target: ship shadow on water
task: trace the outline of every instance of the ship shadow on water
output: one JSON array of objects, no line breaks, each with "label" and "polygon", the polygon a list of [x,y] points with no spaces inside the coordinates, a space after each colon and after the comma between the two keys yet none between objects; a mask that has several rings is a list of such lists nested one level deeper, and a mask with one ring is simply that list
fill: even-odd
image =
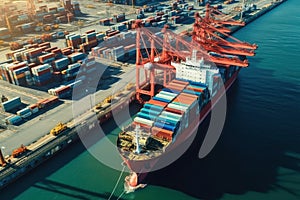
[{"label": "ship shadow on water", "polygon": [[[209,199],[213,200],[222,198],[223,195],[227,194],[240,195],[252,191],[260,193],[267,193],[271,190],[283,190],[296,198],[300,198],[300,190],[291,188],[284,186],[285,180],[284,176],[289,176],[291,173],[278,174],[278,168],[285,168],[300,173],[300,161],[299,138],[291,139],[287,141],[279,141],[270,140],[266,135],[267,132],[274,133],[277,131],[275,126],[255,127],[246,127],[240,119],[234,119],[231,115],[238,111],[228,105],[227,110],[226,122],[221,136],[217,144],[209,155],[202,159],[197,158],[199,151],[210,121],[208,116],[204,122],[200,125],[197,135],[191,146],[180,158],[170,165],[160,170],[149,173],[145,181],[151,185],[160,186],[173,189],[184,193],[198,199]],[[239,92],[239,84],[238,80],[232,87],[227,98],[228,104],[234,104]],[[299,188],[300,180],[292,182]],[[292,152],[298,156],[287,155],[287,152]]]}]

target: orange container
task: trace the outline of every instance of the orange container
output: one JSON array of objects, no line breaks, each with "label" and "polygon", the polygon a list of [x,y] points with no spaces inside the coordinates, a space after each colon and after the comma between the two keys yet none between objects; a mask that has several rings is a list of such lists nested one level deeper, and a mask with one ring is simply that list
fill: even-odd
[{"label": "orange container", "polygon": [[167,107],[166,106],[165,111],[171,112],[175,114],[183,115],[184,113],[184,111],[175,109],[173,108]]},{"label": "orange container", "polygon": [[177,91],[181,92],[183,89],[180,87],[176,86],[172,86],[168,85],[166,88]]},{"label": "orange container", "polygon": [[192,90],[198,92],[203,92],[203,89],[191,87],[192,86],[188,86],[187,88],[188,90]]},{"label": "orange container", "polygon": [[192,94],[182,93],[178,96],[183,96],[193,98],[198,99],[198,96]]},{"label": "orange container", "polygon": [[171,141],[173,136],[173,132],[168,130],[163,129],[156,127],[152,127],[151,132],[154,135],[158,137],[164,139],[168,139],[166,140]]},{"label": "orange container", "polygon": [[163,106],[161,107],[165,107],[169,104],[164,102],[163,102],[151,99],[152,100],[150,100],[147,102],[154,105]]},{"label": "orange container", "polygon": [[190,84],[189,83],[184,81],[176,80],[175,79],[170,82],[175,83],[186,86]]},{"label": "orange container", "polygon": [[135,128],[138,124],[140,127],[140,128],[148,132],[150,132],[151,128],[151,127],[145,124],[143,124],[138,122],[134,122],[132,123],[134,126]]}]

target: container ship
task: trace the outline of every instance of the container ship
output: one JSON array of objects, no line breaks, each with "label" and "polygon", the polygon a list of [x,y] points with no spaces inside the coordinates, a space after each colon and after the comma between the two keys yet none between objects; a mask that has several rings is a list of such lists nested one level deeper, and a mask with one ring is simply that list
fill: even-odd
[{"label": "container ship", "polygon": [[[192,34],[192,41],[188,42],[182,39],[182,35],[176,35],[166,31],[166,29],[162,29],[163,37],[159,40],[158,34],[149,32],[143,28],[137,29],[137,42],[136,71],[137,69],[136,95],[138,100],[144,105],[134,118],[132,123],[118,134],[117,144],[120,155],[132,173],[125,178],[125,191],[130,192],[145,185],[141,184],[148,172],[152,170],[161,163],[167,162],[171,154],[195,133],[199,125],[207,116],[220,99],[232,85],[237,78],[240,68],[249,66],[245,56],[253,56],[257,46],[249,44],[245,42],[229,42],[222,38],[216,32],[222,33],[226,37],[228,32],[226,27],[221,27],[219,22],[216,28],[216,19],[212,20],[210,17],[213,8],[207,7],[207,13],[204,19],[197,15]],[[155,86],[156,78],[160,76],[156,70],[163,74],[163,87],[158,89]],[[145,82],[140,83],[140,68],[146,71],[149,75]],[[148,40],[150,48],[142,48],[140,44],[145,44]],[[223,24],[233,23],[236,25],[244,23],[231,21]],[[150,91],[145,90],[142,86],[148,84]],[[157,51],[159,43],[161,45],[162,52]],[[203,48],[208,53],[203,55]],[[148,55],[148,58],[143,58],[143,55]],[[146,95],[151,98],[141,98]],[[149,39],[142,39],[147,36]]]}]

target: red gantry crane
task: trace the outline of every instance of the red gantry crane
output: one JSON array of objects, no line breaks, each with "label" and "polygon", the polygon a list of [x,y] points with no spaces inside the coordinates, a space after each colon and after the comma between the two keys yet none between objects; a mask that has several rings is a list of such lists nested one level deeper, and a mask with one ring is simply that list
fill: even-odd
[{"label": "red gantry crane", "polygon": [[[231,30],[223,26],[228,25],[235,25],[244,26],[245,24],[244,22],[240,22],[229,19],[226,15],[216,9],[217,8],[210,7],[208,3],[206,6],[206,12],[204,17],[202,17],[196,12],[195,18],[195,22],[193,27],[192,38],[206,50],[208,51],[211,56],[211,61],[215,62],[217,65],[227,67],[232,66],[247,67],[249,64],[245,56],[254,56],[255,54],[254,50],[257,48],[257,45],[243,42],[227,34],[231,32]],[[224,37],[230,38],[232,41],[225,40]]]},{"label": "red gantry crane", "polygon": [[[136,39],[136,97],[138,101],[143,102],[141,95],[145,95],[153,97],[155,92],[155,84],[158,83],[158,77],[163,76],[163,85],[166,86],[169,81],[171,81],[175,74],[175,68],[171,64],[171,62],[176,62],[185,61],[187,57],[192,56],[193,49],[197,51],[197,57],[206,59],[210,59],[209,58],[206,52],[199,45],[194,42],[189,42],[184,40],[183,38],[168,30],[166,25],[161,31],[153,32],[146,28],[142,27],[141,20],[137,20],[135,25],[137,34]],[[144,73],[144,80],[140,80],[142,79],[141,73]]]}]

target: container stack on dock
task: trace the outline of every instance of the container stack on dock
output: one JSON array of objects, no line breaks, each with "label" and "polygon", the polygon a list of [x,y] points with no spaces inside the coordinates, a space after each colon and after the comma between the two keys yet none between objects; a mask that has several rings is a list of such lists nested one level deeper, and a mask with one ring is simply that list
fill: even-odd
[{"label": "container stack on dock", "polygon": [[[59,82],[63,80],[67,80],[74,79],[78,73],[79,69],[81,66],[82,60],[86,59],[86,54],[79,52],[74,52],[73,47],[69,47],[61,49],[57,47],[51,47],[51,44],[48,42],[44,42],[46,43],[25,45],[24,48],[11,52],[7,53],[6,56],[8,60],[4,62],[0,63],[0,79],[16,85],[27,86],[37,85],[38,86],[46,86],[53,81],[54,79],[55,83]],[[97,41],[97,34],[93,31],[89,31],[85,36],[87,41],[89,45],[93,42]],[[74,45],[77,43],[78,47],[80,42],[75,40],[77,39],[81,40],[80,35],[70,35],[74,38],[69,41]]]},{"label": "container stack on dock", "polygon": [[2,103],[1,104],[1,108],[2,106],[3,111],[8,112],[13,110],[21,106],[22,104],[20,97],[16,97],[14,98],[9,100]]},{"label": "container stack on dock", "polygon": [[34,81],[36,85],[41,86],[48,84],[51,80],[52,76],[51,67],[49,64],[43,64],[45,65],[40,65],[35,67],[31,69]]}]

